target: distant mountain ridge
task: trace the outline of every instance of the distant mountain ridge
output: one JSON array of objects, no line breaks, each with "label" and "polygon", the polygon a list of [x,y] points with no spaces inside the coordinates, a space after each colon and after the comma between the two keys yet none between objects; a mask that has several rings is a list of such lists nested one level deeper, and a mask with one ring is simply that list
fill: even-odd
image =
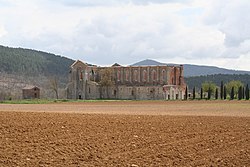
[{"label": "distant mountain ridge", "polygon": [[[221,74],[250,74],[250,71],[231,70],[229,69],[221,68],[213,66],[205,66],[199,65],[183,64],[184,68],[184,75],[185,77],[198,76],[208,75]],[[151,66],[158,65],[177,65],[175,64],[168,64],[159,62],[154,60],[148,59],[141,61],[131,65],[132,66],[146,66],[153,65]]]},{"label": "distant mountain ridge", "polygon": [[[40,75],[49,76],[56,76],[65,80],[67,80],[69,67],[74,61],[74,60],[68,58],[53,54],[40,51],[32,50],[33,49],[14,48],[2,46],[0,44],[0,72],[5,72],[5,73],[21,75],[25,76],[36,76]],[[219,74],[250,74],[250,71],[242,71],[232,70],[211,66],[203,66],[197,65],[183,64],[184,68],[184,73],[185,77],[198,76],[210,75]],[[132,66],[167,65],[175,65],[173,64],[168,64],[149,59],[144,60],[131,65]]]}]

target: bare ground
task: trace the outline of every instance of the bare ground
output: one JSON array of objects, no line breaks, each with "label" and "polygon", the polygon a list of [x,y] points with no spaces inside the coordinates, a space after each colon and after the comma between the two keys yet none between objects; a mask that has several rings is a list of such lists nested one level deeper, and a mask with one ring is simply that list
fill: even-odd
[{"label": "bare ground", "polygon": [[12,105],[0,104],[0,166],[118,166],[250,166],[250,103],[245,101],[191,101],[187,102],[143,101],[138,101],[134,102],[95,102],[73,103],[50,104],[38,105]]}]

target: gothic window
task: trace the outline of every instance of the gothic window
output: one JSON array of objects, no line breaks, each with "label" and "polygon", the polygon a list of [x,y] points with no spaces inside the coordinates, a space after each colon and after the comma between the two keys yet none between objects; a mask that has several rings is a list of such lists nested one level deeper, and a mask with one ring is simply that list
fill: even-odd
[{"label": "gothic window", "polygon": [[143,70],[143,81],[146,82],[147,80],[147,71],[145,70]]},{"label": "gothic window", "polygon": [[127,69],[125,73],[126,81],[129,81],[129,70]]},{"label": "gothic window", "polygon": [[138,79],[138,71],[136,69],[134,72],[134,81],[137,81]]},{"label": "gothic window", "polygon": [[83,72],[81,70],[80,75],[80,80],[84,79],[83,78]]},{"label": "gothic window", "polygon": [[120,69],[118,69],[117,74],[117,80],[120,81],[121,79],[121,74]]},{"label": "gothic window", "polygon": [[162,71],[162,73],[161,77],[163,82],[166,82],[166,72],[164,68]]},{"label": "gothic window", "polygon": [[154,69],[152,72],[152,80],[155,81],[156,81],[157,77],[156,76],[156,71]]}]

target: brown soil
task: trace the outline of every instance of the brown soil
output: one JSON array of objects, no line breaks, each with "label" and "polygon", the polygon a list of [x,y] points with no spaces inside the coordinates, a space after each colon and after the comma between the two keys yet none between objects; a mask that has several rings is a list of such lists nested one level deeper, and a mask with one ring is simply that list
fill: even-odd
[{"label": "brown soil", "polygon": [[209,102],[202,101],[198,102],[166,102],[156,101],[154,102],[107,102],[48,104],[46,105],[12,105],[0,104],[0,166],[88,166],[191,166],[250,166],[250,102],[233,102],[223,101],[219,102],[215,101]]}]

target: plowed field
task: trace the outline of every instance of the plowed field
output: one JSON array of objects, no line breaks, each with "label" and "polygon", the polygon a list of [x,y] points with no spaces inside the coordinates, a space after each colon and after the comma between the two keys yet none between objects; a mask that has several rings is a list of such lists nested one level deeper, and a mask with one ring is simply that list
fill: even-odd
[{"label": "plowed field", "polygon": [[173,102],[157,101],[140,101],[132,102],[127,101],[123,102],[94,102],[72,103],[21,105],[0,104],[0,167],[11,166],[100,166],[184,166],[250,166],[250,102],[241,101],[190,101],[186,102],[178,101]]}]

